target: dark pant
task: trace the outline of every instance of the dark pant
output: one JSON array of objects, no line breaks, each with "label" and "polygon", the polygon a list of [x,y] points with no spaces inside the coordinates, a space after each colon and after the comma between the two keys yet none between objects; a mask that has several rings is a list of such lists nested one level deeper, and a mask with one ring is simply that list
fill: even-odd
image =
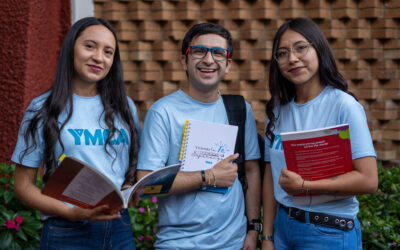
[{"label": "dark pant", "polygon": [[109,249],[136,250],[135,246],[130,218],[127,209],[121,211],[121,218],[108,221],[95,222],[91,221],[71,221],[58,217],[51,217],[45,221],[41,237],[40,248],[42,250],[71,249],[77,250],[90,249]]}]

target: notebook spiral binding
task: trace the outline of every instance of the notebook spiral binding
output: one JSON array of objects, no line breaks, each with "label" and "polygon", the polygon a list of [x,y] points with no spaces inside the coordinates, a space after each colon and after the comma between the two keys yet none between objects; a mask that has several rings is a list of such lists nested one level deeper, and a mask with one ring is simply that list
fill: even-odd
[{"label": "notebook spiral binding", "polygon": [[180,155],[179,160],[180,160],[182,165],[182,169],[184,169],[184,161],[187,149],[188,134],[188,130],[190,129],[189,121],[187,120],[186,119],[183,131],[182,144],[180,152]]}]

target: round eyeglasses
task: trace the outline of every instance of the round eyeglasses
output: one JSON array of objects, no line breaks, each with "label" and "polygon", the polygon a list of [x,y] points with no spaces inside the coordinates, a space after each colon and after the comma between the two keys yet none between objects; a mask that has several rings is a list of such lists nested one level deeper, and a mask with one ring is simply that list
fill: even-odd
[{"label": "round eyeglasses", "polygon": [[210,48],[200,45],[192,45],[194,46],[189,46],[189,47],[186,52],[186,56],[189,52],[193,58],[198,59],[203,59],[207,54],[209,52],[211,53],[212,57],[215,61],[223,61],[229,58],[230,56],[230,51],[227,49],[222,48],[218,47]]},{"label": "round eyeglasses", "polygon": [[306,55],[312,45],[311,43],[302,42],[295,44],[291,49],[287,48],[279,48],[274,55],[274,59],[280,64],[287,63],[289,60],[290,56],[290,52],[291,52],[299,59]]}]

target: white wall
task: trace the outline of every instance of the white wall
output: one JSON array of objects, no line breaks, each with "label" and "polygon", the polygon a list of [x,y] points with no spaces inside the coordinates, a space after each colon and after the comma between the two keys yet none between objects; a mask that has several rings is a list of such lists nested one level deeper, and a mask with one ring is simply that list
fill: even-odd
[{"label": "white wall", "polygon": [[72,24],[83,17],[94,16],[94,7],[93,0],[71,0],[71,22]]}]

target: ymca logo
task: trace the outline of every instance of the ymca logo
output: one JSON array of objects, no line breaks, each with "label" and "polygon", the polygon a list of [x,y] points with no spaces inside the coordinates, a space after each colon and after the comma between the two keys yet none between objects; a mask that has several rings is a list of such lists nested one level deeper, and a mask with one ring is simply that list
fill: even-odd
[{"label": "ymca logo", "polygon": [[[75,145],[104,145],[108,137],[109,129],[96,129],[93,134],[87,129],[68,129],[67,131],[73,136]],[[122,143],[126,143],[124,144],[129,145],[129,141],[128,136],[125,130],[120,128],[119,133],[117,131],[117,138],[115,139],[110,140],[110,144],[113,145],[119,145]]]},{"label": "ymca logo", "polygon": [[278,133],[278,135],[274,134],[274,142],[270,144],[270,147],[271,149],[275,147],[275,150],[282,150],[283,152],[283,147],[281,137]]}]

